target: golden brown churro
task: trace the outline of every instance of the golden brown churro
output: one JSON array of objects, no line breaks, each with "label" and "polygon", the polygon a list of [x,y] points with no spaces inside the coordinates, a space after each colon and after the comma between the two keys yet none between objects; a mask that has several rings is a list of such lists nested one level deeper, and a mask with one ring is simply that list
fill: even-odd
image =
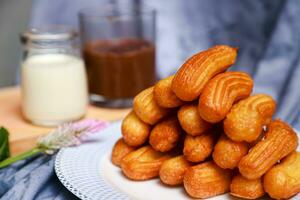
[{"label": "golden brown churro", "polygon": [[161,166],[164,161],[169,159],[172,156],[170,154],[166,154],[155,151],[151,146],[144,146],[128,154],[122,159],[121,166],[123,172],[126,176],[127,177],[133,180],[147,180],[158,176],[159,175],[159,171]]},{"label": "golden brown churro", "polygon": [[208,132],[199,136],[193,136],[187,135],[184,142],[184,146],[183,153],[185,157],[188,161],[195,162],[199,162],[203,161],[208,157],[210,156],[213,150],[214,146],[215,138],[216,138],[215,134],[210,131],[208,131]]},{"label": "golden brown churro", "polygon": [[214,148],[213,155],[213,159],[216,164],[220,167],[226,169],[233,169],[238,166],[239,161],[248,153],[249,146],[247,143],[243,142],[235,142],[230,139],[226,136],[222,135],[219,139]]},{"label": "golden brown churro", "polygon": [[183,104],[184,104],[184,102],[178,98],[172,90],[171,87],[172,81],[174,77],[174,75],[173,75],[159,81],[154,87],[154,98],[158,105],[162,107],[171,108],[177,107]]},{"label": "golden brown churro", "polygon": [[240,101],[232,107],[231,111],[227,115],[224,121],[224,130],[227,136],[231,139],[235,141],[241,141],[252,142],[256,140],[259,136],[263,130],[263,126],[269,124],[271,121],[276,108],[276,104],[272,97],[264,94],[258,94],[249,97],[246,99]]},{"label": "golden brown churro", "polygon": [[200,135],[212,127],[212,124],[209,123],[203,120],[200,116],[198,112],[197,104],[195,103],[191,103],[193,104],[187,104],[181,107],[178,111],[178,119],[182,128],[184,129],[186,133],[192,136],[196,136]]},{"label": "golden brown churro", "polygon": [[223,169],[218,167],[214,162],[210,161],[208,162],[202,163],[195,166],[189,168],[186,172],[184,176],[184,187],[187,193],[191,196],[195,198],[207,198],[222,194],[228,192],[229,190],[231,179],[231,171]]},{"label": "golden brown churro", "polygon": [[149,141],[151,145],[156,151],[165,152],[172,150],[177,144],[180,139],[182,131],[176,116],[173,116],[166,119],[155,125],[150,134]]},{"label": "golden brown churro", "polygon": [[190,101],[195,100],[199,96],[207,82],[214,76],[219,73],[224,71],[231,66],[235,62],[237,55],[237,49],[229,46],[223,45],[218,45],[213,47],[194,55],[185,62],[177,72],[172,82],[172,89],[176,95],[181,99],[185,101]]},{"label": "golden brown churro", "polygon": [[151,88],[146,89],[141,92],[134,98],[133,107],[134,110],[137,116],[143,121],[148,124],[153,125],[155,124],[164,117],[168,114],[169,109],[161,107],[155,102],[153,95],[153,87],[149,87]]},{"label": "golden brown churro", "polygon": [[124,140],[128,145],[138,147],[136,146],[140,146],[145,143],[148,139],[151,129],[150,125],[147,124],[140,120],[132,110],[124,119],[122,123],[121,130],[123,137]]},{"label": "golden brown churro", "polygon": [[278,164],[273,167],[265,174],[264,179],[264,187],[266,191],[272,198],[277,199],[288,199],[296,194],[300,192],[300,153],[298,152],[293,152],[285,158]]},{"label": "golden brown churro", "polygon": [[230,194],[237,197],[247,199],[256,199],[263,196],[265,194],[261,178],[252,180],[247,179],[241,175],[239,174],[232,179],[232,181],[230,187]]},{"label": "golden brown churro", "polygon": [[212,123],[216,123],[224,119],[234,103],[239,100],[248,97],[251,93],[253,86],[253,81],[249,75],[245,73],[241,72],[226,72],[218,75],[209,81],[205,87],[200,97],[199,101],[199,105],[198,107],[200,116],[205,120]]},{"label": "golden brown churro", "polygon": [[249,179],[258,179],[264,174],[274,165],[280,160],[296,149],[298,143],[298,139],[296,134],[292,128],[287,124],[279,120],[275,120],[269,124],[268,131],[266,134],[265,139],[257,143],[254,147],[250,149],[249,153],[244,157],[241,160],[238,166],[240,173],[245,177]]},{"label": "golden brown churro", "polygon": [[128,154],[136,149],[137,148],[127,145],[121,137],[115,144],[112,151],[111,159],[114,165],[115,164],[116,166],[120,166],[122,159]]},{"label": "golden brown churro", "polygon": [[180,155],[182,156],[178,156],[165,161],[162,165],[160,169],[159,174],[161,180],[164,184],[171,185],[178,185],[183,183],[183,177],[186,171],[192,164],[185,159],[184,156]]}]

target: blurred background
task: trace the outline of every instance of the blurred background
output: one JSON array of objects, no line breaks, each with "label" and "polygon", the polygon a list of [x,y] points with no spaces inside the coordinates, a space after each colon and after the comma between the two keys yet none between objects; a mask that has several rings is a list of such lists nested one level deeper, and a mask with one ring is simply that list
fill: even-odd
[{"label": "blurred background", "polygon": [[[187,57],[214,44],[229,44],[240,48],[238,61],[233,69],[246,71],[252,74],[256,73],[256,64],[263,56],[270,39],[273,31],[277,24],[283,9],[288,1],[276,0],[256,0],[252,1],[232,0],[219,1],[217,0],[191,0],[187,1],[181,0],[153,0],[149,1],[141,0],[134,0],[127,3],[144,3],[157,10],[157,33],[156,37],[157,53],[157,67],[158,77],[161,78],[174,73],[177,69]],[[0,0],[0,87],[13,85],[18,83],[18,74],[21,56],[21,46],[19,40],[19,34],[29,28],[34,27],[43,26],[49,24],[64,24],[78,27],[78,11],[83,8],[96,6],[100,6],[106,3],[116,3],[116,0],[23,0]],[[283,38],[286,35],[282,33]]]},{"label": "blurred background", "polygon": [[0,87],[16,84],[17,73],[21,59],[21,45],[19,41],[19,33],[24,30],[25,30],[29,23],[32,1],[30,0],[1,0],[0,3],[0,65]]}]

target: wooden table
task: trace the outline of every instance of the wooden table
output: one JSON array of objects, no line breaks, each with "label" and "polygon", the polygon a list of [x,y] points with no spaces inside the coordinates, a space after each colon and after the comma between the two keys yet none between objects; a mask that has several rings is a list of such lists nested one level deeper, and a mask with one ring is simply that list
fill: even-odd
[{"label": "wooden table", "polygon": [[[10,133],[10,148],[12,155],[14,155],[25,151],[31,148],[35,145],[36,139],[40,136],[47,133],[52,130],[51,128],[39,127],[31,124],[26,121],[22,118],[20,102],[21,104],[20,87],[11,87],[7,88],[0,89],[0,125],[8,129]],[[128,113],[130,109],[113,109],[101,108],[90,105],[87,112],[86,117],[87,118],[105,120],[111,121],[120,119],[124,117]]]}]

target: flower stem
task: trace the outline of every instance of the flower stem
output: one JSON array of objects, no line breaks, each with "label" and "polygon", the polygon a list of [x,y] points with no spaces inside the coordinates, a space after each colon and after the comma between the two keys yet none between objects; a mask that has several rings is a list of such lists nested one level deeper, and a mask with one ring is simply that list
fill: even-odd
[{"label": "flower stem", "polygon": [[43,151],[39,148],[36,147],[28,151],[13,157],[10,157],[6,159],[1,162],[0,163],[0,169],[5,167],[11,164],[20,160],[22,160],[35,155]]}]

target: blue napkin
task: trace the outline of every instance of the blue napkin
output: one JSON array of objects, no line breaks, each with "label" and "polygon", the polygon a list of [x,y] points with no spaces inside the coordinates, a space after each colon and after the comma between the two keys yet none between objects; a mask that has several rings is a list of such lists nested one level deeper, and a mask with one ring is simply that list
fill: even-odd
[{"label": "blue napkin", "polygon": [[[174,73],[184,60],[194,53],[216,44],[227,44],[239,47],[239,54],[238,63],[231,69],[246,71],[255,77],[255,93],[266,93],[272,95],[278,102],[278,108],[276,116],[292,124],[296,129],[300,130],[300,85],[300,25],[299,21],[300,11],[300,1],[295,0],[251,1],[229,0],[225,1],[211,0],[191,0],[187,1],[179,0],[155,0],[145,2],[158,10],[158,32],[157,37],[158,59],[158,72],[161,77]],[[17,163],[7,168],[0,170],[0,200],[7,200],[56,199],[76,199],[61,184],[56,177],[53,169],[54,157],[40,155]],[[89,2],[96,2],[91,0],[87,0],[84,5],[78,0],[67,0],[63,1],[47,0],[41,1],[33,0],[33,7],[31,25],[35,25],[51,23],[59,23],[76,24],[76,13],[80,8],[87,6]],[[58,9],[65,11],[56,17]]]}]

